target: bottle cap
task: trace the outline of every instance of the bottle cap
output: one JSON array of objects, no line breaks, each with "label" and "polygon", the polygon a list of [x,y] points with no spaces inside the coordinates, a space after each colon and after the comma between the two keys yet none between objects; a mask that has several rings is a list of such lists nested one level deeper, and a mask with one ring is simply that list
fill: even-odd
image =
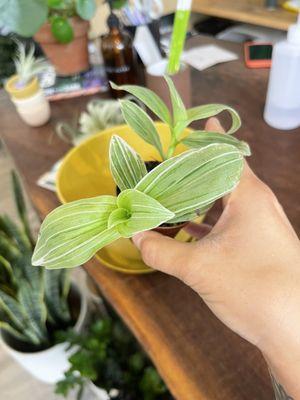
[{"label": "bottle cap", "polygon": [[111,13],[108,18],[107,20],[107,24],[109,28],[114,28],[114,27],[118,28],[120,27],[120,23],[118,17],[113,13]]},{"label": "bottle cap", "polygon": [[297,23],[290,26],[288,30],[287,40],[292,44],[299,45],[300,47],[300,14],[299,12]]}]

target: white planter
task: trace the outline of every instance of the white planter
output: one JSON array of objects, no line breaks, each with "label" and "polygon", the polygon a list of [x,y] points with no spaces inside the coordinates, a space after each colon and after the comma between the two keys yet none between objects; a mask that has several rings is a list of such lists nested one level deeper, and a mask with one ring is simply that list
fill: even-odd
[{"label": "white planter", "polygon": [[118,391],[117,389],[112,389],[108,395],[108,392],[105,390],[100,388],[90,381],[88,385],[88,388],[93,397],[91,398],[94,400],[110,400],[117,396],[119,392]]},{"label": "white planter", "polygon": [[21,99],[12,98],[13,103],[14,103],[19,114],[22,119],[26,123],[31,126],[36,127],[43,125],[49,121],[50,115],[50,107],[49,102],[46,98],[42,90],[40,89],[32,96],[27,98]]},{"label": "white planter", "polygon": [[[2,345],[7,352],[26,370],[33,376],[41,381],[50,384],[52,384],[64,378],[64,373],[69,367],[68,357],[74,350],[66,352],[68,345],[67,343],[60,343],[48,349],[32,353],[28,353],[17,351],[12,348],[2,339]],[[87,311],[88,309],[87,299],[84,293],[77,288],[81,296],[81,302],[79,316],[74,328],[79,333],[83,328],[88,315]]]}]

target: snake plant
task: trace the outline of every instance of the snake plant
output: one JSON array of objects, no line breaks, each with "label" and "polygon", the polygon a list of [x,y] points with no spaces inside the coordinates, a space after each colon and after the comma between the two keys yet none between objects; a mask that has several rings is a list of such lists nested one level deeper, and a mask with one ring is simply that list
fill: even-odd
[{"label": "snake plant", "polygon": [[[243,157],[251,153],[247,144],[236,139],[231,136],[241,125],[239,116],[231,107],[215,104],[201,106],[186,110],[171,80],[166,78],[169,86],[173,107],[172,117],[167,107],[156,94],[145,88],[133,86],[112,87],[125,90],[134,95],[162,120],[169,125],[171,134],[170,146],[167,150],[163,149],[159,135],[153,122],[146,112],[133,102],[126,100],[121,100],[121,107],[125,121],[147,142],[154,146],[162,162],[149,172],[140,155],[121,138],[115,135],[111,138],[109,154],[111,172],[116,184],[121,191],[118,196],[107,195],[79,200],[60,206],[49,214],[42,225],[32,260],[33,265],[42,265],[49,269],[55,269],[73,267],[84,263],[103,247],[122,237],[129,238],[138,232],[153,229],[165,223],[174,224],[193,220],[198,215],[205,213],[215,201],[234,189],[239,181],[244,164]],[[194,131],[187,136],[183,136],[183,130],[194,120],[213,116],[224,110],[229,111],[232,117],[232,125],[226,135],[215,132]],[[183,141],[190,149],[177,156],[172,155],[177,145]]]},{"label": "snake plant", "polygon": [[67,301],[69,290],[69,280],[64,270],[58,271],[49,271],[34,267],[31,263],[32,252],[35,244],[29,226],[25,202],[17,175],[13,173],[12,178],[16,206],[21,224],[17,225],[6,215],[0,215],[0,328],[23,342],[41,347],[51,344],[51,332],[70,324],[71,318]]}]

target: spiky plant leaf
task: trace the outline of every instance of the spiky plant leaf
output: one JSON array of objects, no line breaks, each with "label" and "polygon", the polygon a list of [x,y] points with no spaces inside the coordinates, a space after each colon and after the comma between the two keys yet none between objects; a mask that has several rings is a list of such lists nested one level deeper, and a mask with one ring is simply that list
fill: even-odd
[{"label": "spiky plant leaf", "polygon": [[21,307],[19,303],[15,298],[0,290],[0,310],[1,310],[5,313],[16,327],[22,331],[25,325],[26,325],[25,316]]},{"label": "spiky plant leaf", "polygon": [[241,141],[230,135],[223,134],[218,132],[198,131],[194,131],[181,141],[187,146],[191,148],[201,148],[213,143],[223,143],[232,145],[239,149],[244,156],[251,156],[251,151],[249,146],[245,141]]},{"label": "spiky plant leaf", "polygon": [[143,161],[140,156],[136,153],[134,149],[127,144],[123,139],[118,136],[114,135],[111,139],[110,144],[109,155],[110,165],[110,169],[113,176],[114,180],[121,191],[127,189],[133,189],[142,178],[147,174],[147,170],[145,165]]},{"label": "spiky plant leaf", "polygon": [[48,337],[46,325],[47,310],[43,301],[44,295],[43,285],[33,288],[28,281],[22,280],[19,285],[18,297],[19,303],[24,315],[26,315],[26,322],[29,330],[33,332],[39,339],[40,343],[46,342]]},{"label": "spiky plant leaf", "polygon": [[48,314],[48,318],[49,316],[53,325],[59,325],[61,321],[66,322],[70,321],[70,314],[66,296],[64,292],[65,278],[66,270],[60,269],[62,270],[45,270],[44,275],[45,301],[47,306]]},{"label": "spiky plant leaf", "polygon": [[11,263],[13,263],[21,257],[22,253],[16,245],[4,232],[0,231],[0,254]]},{"label": "spiky plant leaf", "polygon": [[1,255],[0,256],[0,284],[8,285],[12,292],[14,293],[15,291],[15,281],[13,271],[13,269],[10,262],[7,260]]},{"label": "spiky plant leaf", "polygon": [[31,252],[31,244],[27,236],[24,231],[23,231],[6,215],[1,216],[0,214],[0,230],[5,233],[8,237],[16,243],[18,247],[23,253],[23,254],[26,253]]},{"label": "spiky plant leaf", "polygon": [[99,249],[115,240],[120,236],[116,229],[107,228],[107,221],[110,213],[117,208],[116,198],[112,196],[103,196],[92,198],[79,200],[60,206],[49,214],[46,218],[41,227],[40,233],[32,259],[33,266],[44,266],[49,269],[56,268],[67,268],[77,266],[89,260]]},{"label": "spiky plant leaf", "polygon": [[10,322],[6,322],[2,320],[2,316],[0,314],[0,329],[7,332],[8,333],[16,338],[17,339],[25,342],[29,339],[27,337],[12,326]]},{"label": "spiky plant leaf", "polygon": [[138,232],[152,229],[169,220],[174,217],[174,214],[161,205],[161,204],[152,198],[136,190],[129,189],[122,192],[117,198],[118,209],[111,214],[108,221],[108,226],[115,227],[122,237],[129,237]]},{"label": "spiky plant leaf", "polygon": [[167,222],[179,222],[186,219],[187,214],[191,220],[198,212],[210,206],[216,200],[233,190],[239,181],[243,167],[243,158],[239,150],[232,146],[227,144],[213,144],[198,150],[190,150],[180,155],[165,161],[154,169],[143,178],[136,187],[136,189],[155,199],[166,208],[175,214],[174,219]]},{"label": "spiky plant leaf", "polygon": [[135,103],[128,100],[121,100],[120,103],[123,116],[128,125],[146,142],[154,146],[157,150],[162,158],[163,160],[165,157],[162,148],[161,142],[158,133],[154,124],[152,120],[143,109],[135,104]]},{"label": "spiky plant leaf", "polygon": [[19,217],[23,225],[24,230],[33,248],[35,242],[32,236],[30,225],[28,219],[26,204],[23,194],[22,188],[19,180],[18,176],[15,171],[12,171],[12,183],[14,195],[15,202]]},{"label": "spiky plant leaf", "polygon": [[167,106],[156,93],[151,90],[147,88],[135,85],[117,85],[111,81],[110,83],[111,87],[116,90],[122,90],[127,92],[131,94],[137,98],[143,103],[162,121],[168,124],[172,122],[171,116]]},{"label": "spiky plant leaf", "polygon": [[241,124],[241,120],[238,113],[232,108],[226,105],[220,104],[206,104],[208,105],[203,105],[191,108],[187,110],[187,117],[185,126],[189,125],[194,121],[209,118],[217,115],[224,111],[228,111],[230,114],[232,119],[232,123],[230,128],[227,132],[227,134],[231,134],[235,132],[240,128]]}]

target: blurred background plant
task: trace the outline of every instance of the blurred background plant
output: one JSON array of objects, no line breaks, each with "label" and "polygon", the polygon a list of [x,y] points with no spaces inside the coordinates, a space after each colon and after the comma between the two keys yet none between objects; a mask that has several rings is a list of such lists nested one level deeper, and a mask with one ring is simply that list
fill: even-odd
[{"label": "blurred background plant", "polygon": [[77,398],[80,399],[85,388],[91,380],[94,385],[107,391],[109,398],[116,400],[170,400],[172,397],[159,375],[147,356],[141,349],[137,341],[115,313],[111,310],[108,315],[101,318],[97,317],[84,334],[79,335],[71,329],[66,332],[59,332],[60,340],[70,342],[70,349],[76,349],[69,359],[71,367],[65,374],[65,379],[56,384],[56,393],[66,397],[72,388],[77,390]]},{"label": "blurred background plant", "polygon": [[60,138],[77,146],[84,139],[105,129],[124,123],[124,121],[118,101],[112,100],[91,100],[87,105],[87,110],[81,113],[77,122],[77,118],[73,123],[63,122],[65,121],[59,122],[56,126],[56,132]]},{"label": "blurred background plant", "polygon": [[93,16],[96,10],[96,4],[95,0],[28,0],[24,1],[14,0],[2,0],[0,3],[0,25],[5,26],[12,32],[16,33],[24,37],[30,37],[34,35],[47,20],[51,24],[52,35],[61,43],[67,43],[73,40],[74,36],[73,28],[67,18],[77,16],[84,20],[90,20]]},{"label": "blurred background plant", "polygon": [[26,206],[18,176],[13,171],[12,180],[15,202],[21,224],[17,225],[6,215],[0,215],[0,326],[2,333],[19,340],[28,350],[31,345],[37,349],[49,347],[53,344],[55,331],[70,326],[72,322],[68,301],[70,282],[67,272],[62,270],[50,271],[32,266],[31,261],[35,241],[31,232],[28,220]]},{"label": "blurred background plant", "polygon": [[17,87],[21,88],[27,85],[32,79],[48,69],[49,69],[49,64],[45,58],[41,57],[35,57],[35,47],[32,42],[27,53],[26,48],[26,44],[16,40],[17,47],[15,55],[14,60],[15,67],[18,78]]}]

